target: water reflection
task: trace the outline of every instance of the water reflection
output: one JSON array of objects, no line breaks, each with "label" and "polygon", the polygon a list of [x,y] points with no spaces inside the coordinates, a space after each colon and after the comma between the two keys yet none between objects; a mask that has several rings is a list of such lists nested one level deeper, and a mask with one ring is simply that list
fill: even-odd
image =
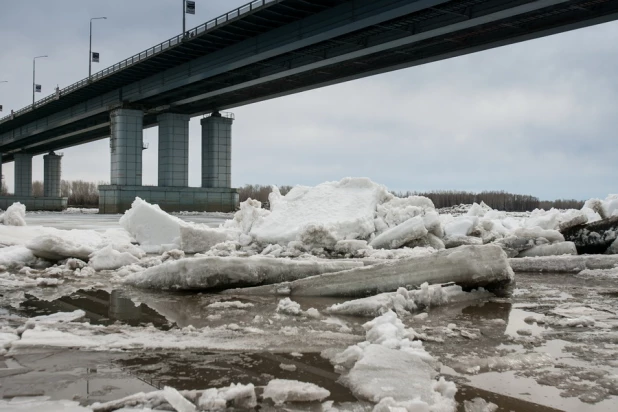
[{"label": "water reflection", "polygon": [[124,295],[122,291],[115,290],[110,293],[103,290],[80,290],[72,294],[52,301],[42,300],[26,294],[26,299],[16,311],[23,316],[30,317],[45,315],[61,312],[70,312],[80,309],[86,312],[86,316],[91,324],[107,325],[119,322],[133,326],[143,325],[151,323],[155,326],[164,329],[168,329],[170,325],[167,319],[156,311],[142,303],[136,304]]}]

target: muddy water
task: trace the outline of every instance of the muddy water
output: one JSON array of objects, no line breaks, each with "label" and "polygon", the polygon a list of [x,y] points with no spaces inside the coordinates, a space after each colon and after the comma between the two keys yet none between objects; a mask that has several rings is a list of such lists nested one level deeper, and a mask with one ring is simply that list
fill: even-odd
[{"label": "muddy water", "polygon": [[[424,321],[409,315],[403,319],[407,325],[426,335],[425,348],[443,363],[442,373],[459,385],[458,401],[480,396],[499,405],[501,411],[543,411],[558,410],[590,412],[618,410],[617,390],[606,377],[618,374],[616,330],[618,319],[616,315],[618,282],[607,280],[593,280],[558,274],[524,275],[517,276],[517,287],[511,297],[433,308]],[[336,404],[371,409],[371,405],[360,402],[341,384],[330,363],[321,357],[318,350],[299,353],[176,351],[134,351],[103,353],[81,351],[37,349],[23,352],[0,361],[0,396],[47,395],[57,399],[78,399],[84,404],[115,399],[137,392],[158,389],[168,385],[181,389],[199,389],[225,386],[235,382],[251,382],[260,387],[273,378],[295,379],[314,383],[329,389]],[[26,295],[20,305],[3,308],[9,314],[27,317],[83,309],[90,323],[104,325],[120,324],[129,327],[152,325],[162,330],[190,326],[199,327],[229,324],[255,324],[258,316],[265,323],[272,318],[284,324],[295,321],[276,319],[275,309],[279,299],[270,297],[224,297],[255,305],[250,309],[212,309],[207,305],[222,300],[220,296],[204,294],[155,293],[131,289],[105,291],[94,289],[77,291],[50,301]],[[563,304],[591,309],[606,322],[605,328],[561,327],[531,321],[531,317],[549,314]],[[315,328],[354,334],[362,341],[364,317],[325,317],[315,323]],[[304,309],[314,307],[321,310],[342,300],[304,298],[297,300]]]}]

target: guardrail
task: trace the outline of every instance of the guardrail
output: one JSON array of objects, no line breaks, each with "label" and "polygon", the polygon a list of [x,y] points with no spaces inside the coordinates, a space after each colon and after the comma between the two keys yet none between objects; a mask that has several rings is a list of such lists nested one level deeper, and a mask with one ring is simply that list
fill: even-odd
[{"label": "guardrail", "polygon": [[212,30],[220,26],[237,19],[251,12],[257,11],[269,5],[279,3],[284,0],[256,0],[249,3],[187,31],[187,32],[172,38],[96,73],[88,78],[81,80],[42,99],[28,106],[0,119],[1,124],[15,117],[31,111],[52,101],[57,100],[63,95],[74,91],[110,75],[161,53],[164,51],[182,44],[183,40],[192,38]]},{"label": "guardrail", "polygon": [[221,112],[215,111],[217,112],[214,112],[206,114],[203,115],[203,118],[212,117],[221,117],[230,119],[235,120],[235,114],[231,112]]}]

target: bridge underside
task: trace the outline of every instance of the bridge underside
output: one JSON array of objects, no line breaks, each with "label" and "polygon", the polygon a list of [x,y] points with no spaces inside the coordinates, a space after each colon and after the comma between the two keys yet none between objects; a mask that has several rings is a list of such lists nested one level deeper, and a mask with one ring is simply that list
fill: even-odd
[{"label": "bridge underside", "polygon": [[[423,64],[614,20],[618,17],[618,2],[603,0],[545,2],[558,4],[523,12],[541,2],[526,0],[505,1],[462,0],[453,1],[326,41],[215,76],[129,103],[130,107],[145,108],[144,128],[158,125],[157,116],[162,110],[193,116],[243,105],[391,71]],[[11,161],[13,151],[24,149],[35,155],[104,138],[110,135],[108,109],[98,113],[9,144],[0,144],[0,150],[4,154],[3,161]]]},{"label": "bridge underside", "polygon": [[[114,142],[113,112],[120,110],[132,110],[140,113],[140,132],[134,135],[133,147],[141,146],[141,129],[162,124],[162,116],[167,114],[183,119],[317,88],[502,46],[611,21],[618,19],[618,1],[605,0],[336,0],[281,0],[213,31],[191,35],[172,48],[120,71],[109,75],[7,121],[0,121],[0,151],[3,162],[12,161],[17,153],[40,154],[112,136]],[[170,182],[186,181],[184,154],[178,154],[178,160],[162,157],[161,152],[159,161],[167,175],[159,178],[159,186],[165,187]],[[129,191],[116,190],[118,186],[141,187],[141,159],[138,174],[125,181],[114,182],[113,163],[111,197],[126,195]],[[228,170],[223,166],[211,180],[230,189]],[[203,168],[217,163],[219,154],[203,155]],[[61,109],[67,115],[61,120],[52,118]],[[169,146],[186,147],[182,138]],[[213,187],[211,183],[205,183],[203,174],[203,188]],[[174,171],[176,166],[183,170],[180,176]]]}]

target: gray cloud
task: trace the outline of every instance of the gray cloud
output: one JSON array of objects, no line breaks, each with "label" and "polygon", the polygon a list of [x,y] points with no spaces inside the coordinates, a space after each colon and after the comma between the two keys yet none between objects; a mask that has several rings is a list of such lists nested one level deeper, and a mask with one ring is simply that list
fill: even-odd
[{"label": "gray cloud", "polygon": [[[464,189],[469,190],[502,189],[546,198],[571,197],[579,198],[600,197],[617,190],[614,177],[618,172],[615,138],[618,85],[614,70],[618,65],[617,22],[594,27],[316,90],[235,109],[233,148],[233,184],[315,184],[348,176],[367,176],[396,190]],[[62,88],[87,76],[88,19],[105,14],[110,20],[96,23],[94,49],[101,52],[103,68],[177,34],[181,24],[179,0],[149,0],[90,2],[71,0],[4,1],[0,18],[0,35],[5,40],[0,58],[0,79],[11,82],[0,86],[0,100],[7,111],[28,105],[31,98],[31,58],[37,54],[49,54],[51,58],[38,61],[38,80],[48,94],[58,83]],[[63,173],[68,179],[109,180],[109,148],[108,139],[64,150]],[[189,16],[189,26],[194,26],[244,3],[244,1],[222,1],[198,2],[198,16]],[[157,128],[145,130],[145,140],[151,146],[144,153],[144,184],[156,184]],[[191,121],[190,160],[190,185],[200,184],[200,139],[199,118]],[[34,160],[34,179],[42,179],[42,156]],[[5,164],[2,172],[12,188],[12,164]]]}]

